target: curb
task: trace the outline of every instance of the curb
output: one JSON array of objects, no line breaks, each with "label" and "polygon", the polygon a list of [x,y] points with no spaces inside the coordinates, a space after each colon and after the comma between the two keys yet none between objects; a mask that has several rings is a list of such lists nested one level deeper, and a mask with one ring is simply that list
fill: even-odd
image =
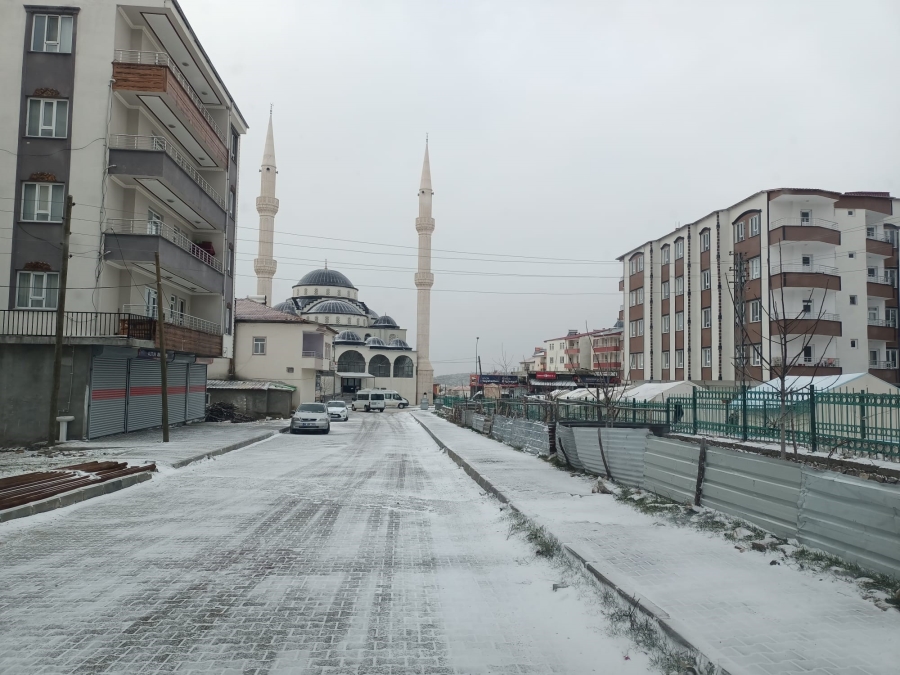
[{"label": "curb", "polygon": [[[624,584],[615,579],[615,575],[599,570],[595,561],[590,561],[573,548],[570,544],[562,544],[563,549],[569,557],[585,567],[588,572],[602,584],[612,589],[625,601],[639,611],[656,622],[665,634],[677,644],[700,655],[708,662],[714,662],[704,652],[689,641],[672,625],[673,619],[669,614],[639,593],[628,591]],[[473,467],[438,438],[436,434],[414,415],[413,417],[443,451],[473,479],[484,490],[536,525],[541,525],[536,523],[513,504],[511,500]],[[719,675],[729,675],[729,671],[718,665]]]},{"label": "curb", "polygon": [[152,479],[152,472],[148,471],[125,476],[101,483],[84,487],[39,501],[19,506],[0,512],[0,522],[4,522],[54,510],[117,491],[135,484]]},{"label": "curb", "polygon": [[[211,451],[192,457],[172,463],[170,466],[175,469],[179,469],[199,461],[224,454],[273,437],[283,432],[285,430],[274,430],[258,436],[238,442],[228,446]],[[160,464],[165,462],[156,462]]]}]

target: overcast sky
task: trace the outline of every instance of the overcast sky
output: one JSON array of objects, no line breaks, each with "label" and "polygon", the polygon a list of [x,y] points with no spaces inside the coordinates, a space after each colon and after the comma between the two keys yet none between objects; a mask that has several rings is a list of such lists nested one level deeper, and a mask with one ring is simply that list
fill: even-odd
[{"label": "overcast sky", "polygon": [[[347,274],[374,311],[391,314],[415,338],[415,248],[415,218],[425,132],[430,134],[435,216],[431,355],[437,374],[471,370],[477,335],[485,371],[499,359],[502,346],[514,361],[570,328],[612,326],[620,306],[618,254],[762,189],[786,186],[899,192],[900,87],[898,83],[900,4],[896,1],[719,2],[425,1],[180,0],[184,10],[252,128],[243,141],[238,244],[238,296],[255,293],[256,217],[255,204],[269,103],[274,103],[280,211],[276,219],[276,298],[288,297],[297,278],[324,263]],[[331,242],[325,236],[373,244]]]}]

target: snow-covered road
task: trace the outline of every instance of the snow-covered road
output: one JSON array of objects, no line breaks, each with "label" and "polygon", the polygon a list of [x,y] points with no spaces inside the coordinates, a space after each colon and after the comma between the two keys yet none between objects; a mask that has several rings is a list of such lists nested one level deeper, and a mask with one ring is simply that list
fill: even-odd
[{"label": "snow-covered road", "polygon": [[280,436],[218,458],[158,476],[147,483],[54,512],[0,525],[0,672],[5,673],[568,673],[650,673],[648,660],[623,638],[610,637],[591,592],[582,587],[552,590],[562,571],[534,554],[534,548],[510,533],[507,515],[441,452],[407,412],[357,416],[325,436]]}]

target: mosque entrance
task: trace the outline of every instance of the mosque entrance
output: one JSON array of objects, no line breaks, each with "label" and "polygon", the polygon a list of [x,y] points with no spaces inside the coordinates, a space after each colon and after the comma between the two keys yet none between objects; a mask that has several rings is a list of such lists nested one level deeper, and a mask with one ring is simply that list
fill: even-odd
[{"label": "mosque entrance", "polygon": [[362,388],[362,378],[351,378],[341,377],[342,382],[341,391],[345,394],[351,394],[355,393]]}]

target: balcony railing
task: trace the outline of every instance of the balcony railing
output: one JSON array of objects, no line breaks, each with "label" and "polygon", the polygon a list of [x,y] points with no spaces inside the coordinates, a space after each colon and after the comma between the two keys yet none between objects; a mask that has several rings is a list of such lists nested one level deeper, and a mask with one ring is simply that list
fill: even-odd
[{"label": "balcony railing", "polygon": [[191,99],[207,122],[221,141],[227,145],[225,135],[213,118],[211,114],[194,89],[167,53],[134,51],[130,50],[115,50],[114,62],[120,63],[146,65],[165,66],[172,72],[179,83]]},{"label": "balcony railing", "polygon": [[304,358],[308,358],[323,359],[323,355],[321,352],[313,351],[302,351],[301,356]]},{"label": "balcony railing", "polygon": [[[63,337],[114,337],[143,340],[151,340],[153,335],[153,320],[143,316],[114,312],[65,312],[63,318]],[[0,311],[0,335],[8,335],[38,337],[51,337],[56,335],[57,312],[52,310],[17,309]]]},{"label": "balcony railing", "polygon": [[[218,336],[222,336],[221,325],[213,322],[183,313],[174,311],[167,307],[164,307],[164,322],[168,324],[179,326],[205,333]],[[157,317],[157,309],[156,305],[137,304],[127,304],[123,306],[123,311],[134,315],[138,315],[154,319]]]},{"label": "balcony railing", "polygon": [[835,222],[819,218],[790,217],[778,219],[770,223],[770,227],[774,228],[786,226],[814,226],[837,229],[839,225]]},{"label": "balcony railing", "polygon": [[895,361],[875,360],[869,359],[869,369],[888,369],[893,370],[897,369],[897,364]]},{"label": "balcony railing", "polygon": [[885,275],[869,275],[866,282],[886,285],[894,285],[894,279],[892,275]]},{"label": "balcony railing", "polygon": [[[789,357],[787,367],[797,366],[825,368],[836,368],[840,367],[840,359],[829,357],[810,357],[801,356],[797,357]],[[772,365],[779,368],[783,365],[781,357],[775,356],[772,361]]]},{"label": "balcony railing", "polygon": [[[812,311],[804,311],[802,310],[794,314],[787,312],[787,318],[780,320],[789,322],[798,320],[819,321],[829,321],[840,322],[841,318],[839,314],[826,312],[820,314]],[[779,318],[772,315],[772,320],[776,320]]]},{"label": "balcony railing", "polygon": [[197,245],[181,232],[172,226],[158,221],[117,219],[108,219],[105,232],[126,235],[155,235],[166,239],[214,269],[220,273],[224,273],[224,267],[222,262]]},{"label": "balcony railing", "polygon": [[171,143],[161,136],[144,136],[115,134],[110,137],[109,147],[113,149],[136,150],[146,151],[165,152],[217,203],[222,210],[227,210],[226,202],[218,193],[199,173],[186,157]]},{"label": "balcony railing", "polygon": [[878,319],[868,318],[868,325],[871,326],[883,327],[896,328],[896,321],[893,319]]},{"label": "balcony railing", "polygon": [[893,236],[886,234],[871,233],[867,232],[865,237],[870,240],[881,241],[885,242],[890,243],[894,245],[896,241],[896,235]]},{"label": "balcony railing", "polygon": [[816,274],[839,275],[839,270],[835,267],[820,265],[805,265],[801,263],[786,263],[779,265],[770,266],[770,274],[775,275],[783,273],[812,273]]}]

